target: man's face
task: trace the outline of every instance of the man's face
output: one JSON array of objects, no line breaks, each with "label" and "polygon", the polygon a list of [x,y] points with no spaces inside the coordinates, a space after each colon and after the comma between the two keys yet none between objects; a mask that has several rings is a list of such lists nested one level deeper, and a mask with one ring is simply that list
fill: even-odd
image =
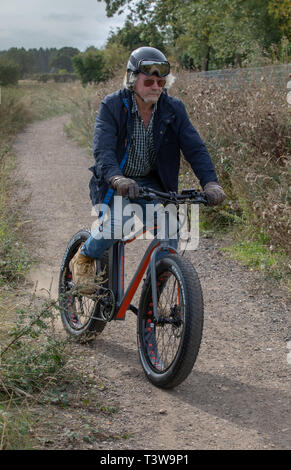
[{"label": "man's face", "polygon": [[[135,86],[135,90],[144,100],[147,103],[155,104],[158,100],[163,90],[163,87],[158,85],[158,81],[165,81],[155,75],[148,76],[141,73],[139,73],[137,77],[137,80]],[[144,80],[152,80],[154,81],[152,85],[150,86],[145,86],[144,82],[146,81]]]}]

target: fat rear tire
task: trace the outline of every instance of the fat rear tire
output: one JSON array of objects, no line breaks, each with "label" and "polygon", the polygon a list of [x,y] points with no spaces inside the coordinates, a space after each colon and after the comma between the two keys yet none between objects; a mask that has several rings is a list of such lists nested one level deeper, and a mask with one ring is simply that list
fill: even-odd
[{"label": "fat rear tire", "polygon": [[[100,313],[100,303],[81,295],[75,296],[70,296],[70,288],[69,284],[71,280],[71,275],[69,267],[69,263],[82,243],[86,241],[90,236],[90,232],[86,230],[81,230],[75,234],[68,244],[64,254],[60,270],[59,283],[59,304],[62,322],[64,327],[68,334],[76,339],[85,340],[93,339],[96,334],[100,334],[104,329],[106,325],[106,321],[102,320]],[[76,307],[77,303],[81,309],[85,310],[85,304],[88,311],[86,317],[79,325],[73,324],[71,320],[72,314],[72,309]],[[105,273],[105,280],[108,273],[108,255],[106,251],[99,265],[99,270],[104,271]],[[102,284],[105,288],[107,283]]]}]

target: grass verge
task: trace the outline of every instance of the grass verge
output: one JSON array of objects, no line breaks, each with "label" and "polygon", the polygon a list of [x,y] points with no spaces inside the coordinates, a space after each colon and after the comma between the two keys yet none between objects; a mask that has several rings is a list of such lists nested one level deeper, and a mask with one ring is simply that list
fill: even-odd
[{"label": "grass verge", "polygon": [[[119,406],[106,400],[102,395],[105,388],[93,369],[91,383],[86,377],[87,370],[84,366],[84,357],[81,362],[75,360],[77,352],[73,350],[74,344],[61,336],[55,327],[56,317],[59,318],[58,305],[48,296],[47,300],[27,295],[25,276],[33,262],[32,253],[26,250],[22,241],[23,234],[21,216],[21,202],[16,209],[12,207],[10,196],[13,192],[12,170],[16,168],[16,160],[13,151],[13,141],[16,134],[25,128],[26,124],[37,119],[46,119],[70,111],[78,85],[58,84],[37,84],[25,83],[20,86],[2,89],[2,103],[0,107],[0,260],[0,352],[1,359],[0,376],[0,449],[25,449],[83,447],[89,448],[99,441],[111,439],[127,439],[131,437],[126,429],[113,433],[108,431],[108,416],[116,415]],[[70,408],[78,418],[72,422],[72,418],[64,412]],[[98,417],[98,430],[96,426],[96,413]]]},{"label": "grass verge", "polygon": [[270,242],[270,237],[262,232],[253,232],[250,234],[247,230],[242,228],[239,232],[234,233],[232,239],[232,243],[220,250],[227,256],[237,261],[242,265],[247,267],[251,270],[255,270],[261,272],[265,279],[277,282],[282,288],[290,288],[290,271],[291,267],[287,253],[283,250],[274,249]]},{"label": "grass verge", "polygon": [[47,303],[41,305],[35,300],[28,302],[27,294],[21,289],[25,276],[33,261],[32,254],[25,249],[21,239],[20,209],[11,208],[9,193],[13,191],[12,171],[15,167],[15,158],[12,147],[15,136],[30,122],[36,119],[43,119],[62,114],[68,110],[63,91],[64,86],[24,85],[23,86],[5,87],[1,89],[0,119],[0,284],[0,351],[1,357],[0,380],[0,449],[25,449],[33,447],[33,442],[28,405],[39,393],[39,388],[49,386],[53,377],[61,370],[65,361],[65,346],[53,333],[52,327],[48,329],[48,316],[52,315],[54,307]]}]

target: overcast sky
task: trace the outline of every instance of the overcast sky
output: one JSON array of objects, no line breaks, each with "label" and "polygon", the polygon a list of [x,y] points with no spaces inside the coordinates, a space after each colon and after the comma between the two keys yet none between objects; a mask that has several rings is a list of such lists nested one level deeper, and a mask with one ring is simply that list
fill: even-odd
[{"label": "overcast sky", "polygon": [[111,29],[123,26],[125,15],[116,16],[108,19],[105,12],[105,2],[97,2],[97,0],[0,0],[0,50],[6,50],[12,47],[37,48],[73,46],[82,51],[92,45],[99,48],[104,45]]}]

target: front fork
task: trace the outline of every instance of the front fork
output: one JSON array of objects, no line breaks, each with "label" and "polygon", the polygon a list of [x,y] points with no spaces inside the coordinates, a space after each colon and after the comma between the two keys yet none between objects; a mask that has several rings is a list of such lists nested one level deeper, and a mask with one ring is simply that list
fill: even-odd
[{"label": "front fork", "polygon": [[160,246],[155,249],[152,254],[149,266],[150,266],[151,278],[152,297],[153,309],[153,310],[154,317],[156,321],[157,323],[159,318],[158,311],[158,307],[157,288],[157,284],[156,263],[156,259],[157,255],[160,251],[175,252],[177,255],[178,251],[174,248],[169,246],[168,242],[166,241],[162,241]]},{"label": "front fork", "polygon": [[156,256],[160,251],[175,252],[177,255],[178,251],[174,248],[169,246],[169,212],[166,212],[165,217],[165,239],[161,241],[160,246],[156,248],[153,252],[151,256],[150,264],[151,276],[152,298],[153,304],[153,312],[156,322],[158,322],[158,311],[157,288],[156,264]]}]

